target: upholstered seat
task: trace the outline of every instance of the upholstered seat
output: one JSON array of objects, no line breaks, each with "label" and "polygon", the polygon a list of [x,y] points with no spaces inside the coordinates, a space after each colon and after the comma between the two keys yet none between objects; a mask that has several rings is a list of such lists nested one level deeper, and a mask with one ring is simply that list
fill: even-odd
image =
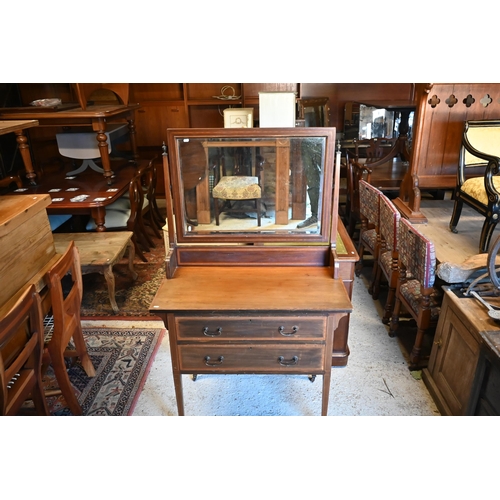
[{"label": "upholstered seat", "polygon": [[398,258],[398,231],[400,218],[400,214],[392,202],[384,195],[380,196],[379,224],[380,246],[377,273],[374,282],[372,297],[378,300],[381,280],[383,275],[387,281],[389,288],[382,320],[384,324],[388,323],[391,317],[394,305],[396,288],[399,277]]},{"label": "upholstered seat", "polygon": [[456,232],[463,205],[464,202],[485,217],[478,246],[480,254],[488,251],[492,235],[500,216],[500,120],[478,120],[465,122],[457,174],[457,183],[454,194],[455,204],[449,227],[451,231]]},{"label": "upholstered seat", "polygon": [[[244,169],[239,165],[234,167],[233,175],[229,175],[226,171],[224,155],[214,158],[212,167],[214,171],[214,186],[212,190],[212,197],[214,200],[214,208],[216,225],[220,225],[220,213],[223,208],[228,215],[235,212],[255,212],[257,219],[257,225],[261,226],[261,209],[262,189],[260,175],[263,168],[264,160],[261,156],[255,157],[254,175],[248,175],[249,172],[241,173]],[[253,207],[246,206],[238,208],[234,206],[237,202],[252,201]],[[237,157],[237,161],[242,161],[242,153]]]},{"label": "upholstered seat", "polygon": [[246,200],[258,198],[262,196],[261,188],[258,182],[258,178],[254,177],[224,176],[214,188],[212,194],[213,198],[237,200]]},{"label": "upholstered seat", "polygon": [[[406,219],[401,218],[398,231],[399,253],[399,279],[396,290],[396,300],[391,320],[389,336],[395,336],[399,326],[399,316],[402,305],[410,313],[417,325],[417,331],[415,341],[410,354],[410,369],[422,368],[426,364],[422,354],[422,348],[424,344],[424,336],[427,331],[433,335],[439,317],[442,298],[442,292],[440,288],[434,286],[436,275],[436,261],[434,244],[429,240],[414,226]],[[411,273],[411,278],[407,275]]]},{"label": "upholstered seat", "polygon": [[373,255],[373,259],[372,280],[369,286],[369,292],[372,293],[374,280],[377,274],[379,243],[380,243],[379,232],[379,199],[382,194],[381,191],[371,185],[362,179],[359,182],[359,197],[361,225],[358,249],[359,260],[356,265],[355,270],[359,277],[364,264],[364,256],[366,251]]}]

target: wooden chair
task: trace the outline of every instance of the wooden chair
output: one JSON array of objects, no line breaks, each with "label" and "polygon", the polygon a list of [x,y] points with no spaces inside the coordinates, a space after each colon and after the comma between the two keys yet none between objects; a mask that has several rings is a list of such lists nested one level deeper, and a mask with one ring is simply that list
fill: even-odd
[{"label": "wooden chair", "polygon": [[[125,230],[133,232],[132,240],[134,244],[135,252],[144,263],[148,261],[143,252],[147,252],[151,249],[149,243],[145,236],[145,231],[142,219],[142,214],[144,203],[144,192],[142,186],[141,176],[139,172],[132,178],[129,184],[128,196],[121,198],[107,207],[105,219],[105,223],[107,231]],[[97,227],[94,220],[90,219],[86,226],[87,231],[95,231]]]},{"label": "wooden chair", "polygon": [[397,138],[374,138],[367,140],[354,140],[354,151],[346,151],[348,212],[348,229],[349,235],[353,238],[356,226],[360,222],[359,215],[359,196],[357,192],[359,179],[363,178],[367,182],[371,184],[372,173],[377,167],[385,166],[399,156],[404,160],[408,162],[410,156],[407,146],[407,136],[401,136]]},{"label": "wooden chair", "polygon": [[487,253],[493,232],[498,222],[500,215],[500,120],[465,121],[457,174],[457,183],[454,193],[455,204],[449,226],[451,231],[457,233],[456,229],[464,202],[485,217],[479,243],[479,253]]},{"label": "wooden chair", "polygon": [[383,193],[380,197],[380,208],[379,225],[380,245],[378,255],[378,265],[373,287],[372,299],[378,300],[381,280],[383,275],[388,282],[388,293],[385,305],[382,321],[384,324],[388,324],[391,318],[394,306],[396,289],[399,277],[398,254],[398,234],[400,214],[392,202]]},{"label": "wooden chair", "polygon": [[[212,159],[212,168],[214,172],[214,186],[212,192],[212,196],[214,200],[214,207],[216,226],[220,225],[220,212],[223,210],[230,215],[236,213],[245,214],[248,212],[256,212],[257,220],[257,225],[261,227],[262,197],[261,175],[265,161],[263,157],[259,156],[255,157],[255,163],[254,172],[250,172],[247,167],[243,165],[243,149],[238,149],[234,164],[231,174],[226,169],[224,154],[216,156]],[[236,206],[239,202],[253,202],[253,207],[245,206],[241,207]]]},{"label": "wooden chair", "polygon": [[[95,370],[88,354],[81,326],[80,312],[83,290],[82,276],[78,249],[72,241],[68,246],[66,251],[48,272],[46,278],[49,288],[54,327],[51,338],[46,339],[44,367],[51,363],[60,389],[73,415],[82,415],[82,410],[69,379],[66,367],[65,358],[79,358],[81,365],[89,377],[95,376]],[[72,338],[74,345],[74,349],[68,345]]]},{"label": "wooden chair", "polygon": [[365,252],[369,252],[373,257],[372,279],[369,288],[369,292],[372,293],[374,280],[377,273],[378,259],[378,254],[380,246],[379,227],[379,201],[382,193],[377,189],[362,179],[359,182],[359,191],[360,209],[361,227],[357,252],[358,250],[359,259],[355,267],[356,276],[360,276],[364,263],[364,258]]},{"label": "wooden chair", "polygon": [[417,328],[416,338],[410,354],[410,369],[422,368],[422,358],[421,354],[425,332],[436,327],[442,299],[442,291],[434,287],[435,280],[436,262],[434,245],[414,226],[407,219],[401,218],[398,231],[399,257],[399,279],[396,290],[396,299],[390,325],[389,336],[394,337],[398,329],[401,306],[405,308],[416,322]]},{"label": "wooden chair", "polygon": [[17,175],[13,176],[14,175],[11,175],[0,179],[0,188],[4,188],[9,191],[12,186],[16,186],[19,190],[20,189],[24,186],[23,185],[21,178]]},{"label": "wooden chair", "polygon": [[0,321],[0,415],[16,415],[25,401],[29,399],[33,400],[36,413],[40,415],[49,415],[43,389],[41,371],[43,347],[43,334],[44,330],[42,316],[41,300],[34,285],[30,285],[18,300]]}]

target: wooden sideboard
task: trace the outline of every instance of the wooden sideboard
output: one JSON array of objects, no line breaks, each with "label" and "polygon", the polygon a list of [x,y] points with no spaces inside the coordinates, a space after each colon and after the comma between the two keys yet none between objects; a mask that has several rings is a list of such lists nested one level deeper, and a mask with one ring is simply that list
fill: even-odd
[{"label": "wooden sideboard", "polygon": [[179,415],[184,415],[184,404],[181,375],[206,373],[227,374],[239,374],[243,373],[323,375],[321,415],[327,415],[331,373],[331,360],[335,331],[341,318],[352,311],[352,306],[342,281],[333,279],[329,268],[293,269],[284,267],[234,268],[229,272],[227,268],[203,268],[185,267],[178,270],[175,278],[164,280],[151,306],[151,311],[160,316],[168,327],[176,396]]},{"label": "wooden sideboard", "polygon": [[[149,309],[163,319],[169,332],[173,374],[179,416],[184,414],[182,375],[203,373],[226,374],[298,374],[314,378],[320,374],[323,380],[321,414],[327,415],[332,366],[346,366],[349,354],[348,337],[354,267],[358,255],[338,215],[338,204],[340,177],[340,151],[335,156],[335,128],[285,128],[279,129],[172,129],[168,130],[169,156],[163,155],[166,191],[173,194],[166,197],[169,246],[166,263],[166,276]],[[189,174],[193,162],[199,167],[199,184],[206,178],[205,170],[210,163],[204,154],[198,158],[185,151],[184,143],[200,148],[208,141],[212,146],[225,149],[229,159],[242,141],[249,150],[258,151],[263,159],[267,177],[266,214],[259,227],[250,216],[233,218],[228,211],[218,226],[213,223],[215,213],[208,189],[201,189],[207,212],[194,223],[187,215],[184,177]],[[283,185],[293,193],[297,179],[305,174],[307,156],[287,154],[286,169],[276,155],[283,142],[298,151],[319,148],[321,178],[320,221],[313,226],[299,227],[306,214],[294,215],[291,198],[282,195]],[[287,202],[287,218],[279,217],[284,198]],[[256,157],[249,151],[248,158]]]},{"label": "wooden sideboard", "polygon": [[[479,392],[483,384],[485,373],[485,363],[480,354],[485,348],[484,336],[485,332],[496,333],[500,331],[499,325],[489,317],[485,308],[476,299],[467,297],[459,297],[451,287],[444,287],[445,293],[428,366],[422,373],[423,379],[438,408],[443,415],[475,415],[478,402]],[[493,303],[500,304],[500,299],[487,297]]]}]

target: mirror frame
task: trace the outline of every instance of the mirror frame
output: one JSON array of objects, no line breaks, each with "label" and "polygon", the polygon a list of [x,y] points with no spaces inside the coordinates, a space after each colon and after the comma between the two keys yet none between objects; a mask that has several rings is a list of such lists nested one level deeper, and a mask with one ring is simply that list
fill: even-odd
[{"label": "mirror frame", "polygon": [[[171,192],[174,217],[173,224],[175,228],[175,241],[171,238],[172,243],[177,244],[252,244],[329,245],[331,241],[331,235],[336,234],[338,207],[338,197],[333,204],[333,181],[335,162],[335,148],[336,130],[332,127],[316,127],[304,128],[252,128],[248,129],[240,128],[189,128],[167,129],[169,172],[165,174],[165,180],[166,194]],[[325,144],[324,167],[322,189],[321,222],[319,234],[308,234],[304,232],[289,233],[284,231],[270,234],[258,231],[251,231],[236,233],[220,232],[212,231],[208,233],[187,231],[184,195],[178,145],[184,139],[268,139],[306,138],[317,137],[325,138]]]}]

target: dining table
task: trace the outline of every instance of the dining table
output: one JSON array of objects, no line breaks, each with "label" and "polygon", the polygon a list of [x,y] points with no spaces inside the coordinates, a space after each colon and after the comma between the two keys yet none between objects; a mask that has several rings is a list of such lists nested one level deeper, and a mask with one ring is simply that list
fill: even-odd
[{"label": "dining table", "polygon": [[33,167],[29,146],[29,143],[26,135],[25,130],[40,125],[37,119],[11,119],[7,120],[0,120],[0,136],[9,133],[14,133],[16,136],[16,140],[24,165],[26,172],[26,176],[31,184],[36,184],[36,174]]},{"label": "dining table", "polygon": [[83,109],[78,104],[66,103],[56,106],[33,106],[5,108],[0,108],[0,120],[37,120],[40,127],[65,128],[73,128],[90,127],[95,134],[102,163],[103,175],[109,184],[113,175],[109,153],[106,132],[111,124],[128,123],[130,143],[134,160],[138,158],[135,125],[135,111],[140,108],[140,104],[92,104]]},{"label": "dining table", "polygon": [[113,172],[110,178],[111,186],[102,174],[91,169],[86,170],[77,175],[68,175],[63,168],[41,175],[37,184],[15,189],[12,194],[50,195],[51,199],[46,209],[48,214],[90,215],[94,220],[99,232],[106,231],[105,222],[106,209],[128,191],[130,181],[136,173],[136,163],[120,161],[113,165]]}]

